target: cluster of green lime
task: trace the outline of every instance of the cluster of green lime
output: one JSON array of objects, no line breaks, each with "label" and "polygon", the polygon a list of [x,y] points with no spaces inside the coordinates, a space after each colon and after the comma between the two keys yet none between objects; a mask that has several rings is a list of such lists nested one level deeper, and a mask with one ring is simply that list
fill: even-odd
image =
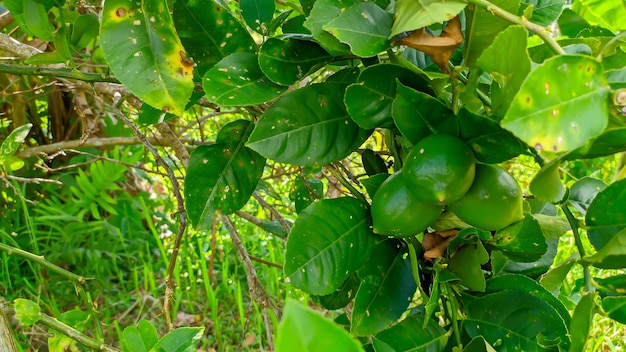
[{"label": "cluster of green lime", "polygon": [[472,151],[464,141],[449,135],[438,134],[427,137],[416,144],[406,158],[403,168],[392,175],[379,187],[372,200],[371,209],[373,220],[373,232],[380,234],[398,237],[406,237],[415,235],[423,231],[437,220],[445,208],[451,211],[462,221],[477,228],[488,231],[501,229],[523,218],[523,203],[521,187],[509,173],[499,166],[476,163]]}]

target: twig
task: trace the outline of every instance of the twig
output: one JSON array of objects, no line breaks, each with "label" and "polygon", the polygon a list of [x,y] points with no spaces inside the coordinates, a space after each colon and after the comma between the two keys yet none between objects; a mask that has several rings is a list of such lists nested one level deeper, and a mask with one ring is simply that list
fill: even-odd
[{"label": "twig", "polygon": [[[241,218],[257,226],[267,232],[267,230],[263,225],[263,224],[262,220],[248,213],[244,212],[240,210],[241,211],[236,211],[235,214]],[[280,238],[284,240],[286,238],[285,237],[277,235],[274,232],[273,234]]]},{"label": "twig", "polygon": [[283,268],[283,266],[279,264],[265,260],[255,256],[251,255],[249,255],[250,259],[259,263],[282,270]]},{"label": "twig", "polygon": [[174,152],[185,168],[187,167],[188,162],[190,155],[181,141],[174,133],[166,123],[161,123],[154,125],[161,135],[160,140],[161,145],[165,145],[173,148]]},{"label": "twig", "polygon": [[89,73],[63,68],[56,68],[32,66],[5,64],[0,64],[0,73],[16,75],[37,76],[42,76],[60,78],[65,78],[87,82],[99,82],[120,83],[117,79],[113,77],[98,73]]},{"label": "twig", "polygon": [[43,257],[45,256],[39,256],[34,254],[12,246],[0,243],[0,249],[6,252],[10,255],[14,254],[32,262],[36,263],[52,271],[57,273],[73,282],[81,285],[85,284],[87,280],[91,280],[91,278],[87,278],[73,273],[50,262]]},{"label": "twig", "polygon": [[246,249],[245,249],[236,229],[230,220],[227,215],[221,215],[223,222],[229,233],[238,255],[243,262],[246,270],[246,276],[250,293],[253,299],[259,304],[263,311],[264,320],[266,327],[266,332],[269,346],[269,350],[273,350],[273,331],[268,314],[268,309],[271,309],[274,314],[278,317],[278,312],[276,308],[273,304],[270,297],[264,288],[257,275],[256,270]]},{"label": "twig", "polygon": [[173,190],[177,203],[177,211],[179,218],[179,228],[176,237],[165,280],[166,288],[163,309],[165,316],[167,326],[170,331],[174,328],[169,310],[171,297],[173,296],[174,286],[173,274],[183,236],[185,232],[187,223],[186,212],[183,199],[178,180],[172,169],[163,159],[155,148],[148,139],[128,117],[116,107],[111,107],[116,116],[122,120],[132,131],[134,135],[138,137],[144,145],[152,154],[156,162],[164,168],[172,184]]},{"label": "twig", "polygon": [[474,4],[499,17],[509,22],[523,26],[531,32],[537,35],[557,54],[563,55],[566,54],[564,50],[556,41],[552,36],[552,33],[546,28],[529,21],[526,18],[515,15],[501,8],[486,0],[469,0],[469,2]]},{"label": "twig", "polygon": [[[581,238],[578,225],[578,221],[569,208],[565,203],[561,207],[565,215],[572,230],[576,246],[581,258],[585,258],[586,254]],[[591,281],[591,275],[588,264],[583,264],[583,272],[585,287],[588,294],[594,291],[594,288]]]},{"label": "twig", "polygon": [[63,185],[63,183],[57,180],[50,179],[36,178],[29,178],[21,177],[10,175],[0,175],[0,177],[4,178],[8,180],[11,180],[23,183],[31,183],[36,184],[47,183],[59,185]]},{"label": "twig", "polygon": [[[105,147],[123,145],[135,145],[143,143],[138,137],[111,137],[109,138],[90,138],[86,140],[81,144],[81,140],[73,140],[65,141],[33,147],[23,150],[15,154],[16,157],[23,159],[33,157],[40,155],[49,155],[63,150],[80,148],[97,147]],[[147,140],[153,145],[161,145],[165,142],[153,137],[148,137]]]},{"label": "twig", "polygon": [[253,192],[253,197],[258,201],[261,206],[269,210],[272,215],[276,218],[287,234],[290,232],[290,226],[286,221],[282,215],[272,206],[263,199],[257,191]]}]

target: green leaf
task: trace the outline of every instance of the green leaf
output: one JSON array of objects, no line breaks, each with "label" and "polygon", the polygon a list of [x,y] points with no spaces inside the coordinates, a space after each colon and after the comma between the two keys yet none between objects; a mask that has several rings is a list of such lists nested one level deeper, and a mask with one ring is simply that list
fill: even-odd
[{"label": "green leaf", "polygon": [[602,306],[603,310],[607,313],[610,318],[622,324],[626,324],[626,297],[620,297],[610,296],[602,299]]},{"label": "green leaf", "polygon": [[567,276],[571,269],[576,263],[578,259],[578,255],[574,255],[557,266],[551,269],[540,277],[539,281],[542,286],[552,293],[556,297],[558,297],[560,293],[560,286],[564,283]]},{"label": "green leaf", "polygon": [[261,70],[256,55],[252,53],[234,53],[224,58],[213,67],[204,75],[202,83],[205,92],[209,101],[213,102],[221,106],[230,106],[251,105],[260,104],[272,100],[285,92],[287,87],[276,85],[265,76]]},{"label": "green leaf", "polygon": [[466,305],[468,316],[463,322],[466,331],[471,338],[483,336],[487,342],[503,351],[543,351],[561,344],[567,345],[567,328],[559,314],[546,302],[527,293],[507,290],[485,295]]},{"label": "green leaf", "polygon": [[583,16],[586,20],[592,24],[598,24],[615,32],[626,30],[626,22],[622,19],[626,18],[626,7],[621,0],[577,0],[572,9]]},{"label": "green leaf", "polygon": [[2,142],[0,146],[0,165],[5,165],[8,159],[13,156],[24,142],[30,131],[32,127],[32,123],[27,123],[14,129]]},{"label": "green leaf", "polygon": [[330,294],[339,288],[349,276],[362,266],[373,251],[377,238],[372,232],[368,215],[368,210],[364,204],[353,198],[344,197],[340,198],[323,200],[312,204],[301,213],[293,227],[287,243],[284,271],[291,285],[308,293],[318,295]]},{"label": "green leaf", "polygon": [[361,184],[365,187],[367,192],[371,199],[372,198],[373,198],[375,194],[378,189],[390,175],[386,173],[381,173],[361,180]]},{"label": "green leaf", "polygon": [[528,294],[536,298],[541,300],[552,307],[561,318],[566,327],[570,325],[570,317],[569,312],[562,302],[536,281],[524,275],[512,274],[502,274],[494,277],[488,280],[487,283],[486,293],[496,293],[500,291],[511,290]]},{"label": "green leaf", "polygon": [[589,177],[583,177],[571,186],[568,199],[571,204],[580,212],[584,215],[598,193],[607,187],[606,183],[600,179]]},{"label": "green leaf", "polygon": [[588,228],[587,234],[590,241],[596,250],[602,250],[616,234],[626,228],[626,208],[622,206],[626,203],[626,179],[615,182],[598,193],[589,207],[585,218],[585,222]]},{"label": "green leaf", "polygon": [[541,26],[546,27],[550,25],[559,18],[559,17],[564,7],[568,0],[523,0],[524,2],[533,6],[532,17],[529,19],[533,22]]},{"label": "green leaf", "polygon": [[355,298],[352,313],[351,334],[358,336],[364,336],[380,332],[399,319],[406,310],[418,286],[413,278],[411,266],[407,249],[402,247],[402,242],[395,240],[388,240],[379,244],[363,269],[358,271],[361,283]]},{"label": "green leaf", "polygon": [[197,65],[196,68],[197,74],[201,77],[216,63],[230,54],[243,51],[252,52],[256,45],[250,34],[242,24],[238,22],[230,12],[213,1],[189,0],[176,0],[173,7],[173,19],[181,41],[187,52]]},{"label": "green leaf", "polygon": [[275,8],[274,0],[239,0],[239,4],[243,18],[248,26],[258,33],[265,35],[268,34],[269,25],[272,20],[274,14]]},{"label": "green leaf", "polygon": [[346,280],[338,290],[330,294],[321,296],[313,296],[319,303],[323,307],[330,310],[334,310],[343,308],[349,304],[353,300],[356,295],[361,282],[356,274],[352,274]]},{"label": "green leaf", "polygon": [[104,3],[101,28],[100,43],[106,59],[115,75],[132,93],[152,106],[158,109],[181,115],[193,90],[193,64],[186,60],[184,49],[177,36],[165,0],[143,1],[139,7],[137,2],[130,0],[109,0]]},{"label": "green leaf", "polygon": [[388,173],[388,167],[386,163],[381,156],[376,153],[370,149],[366,149],[361,152],[361,159],[363,167],[367,174],[367,175],[372,176],[377,174],[384,173],[384,174]]},{"label": "green leaf", "polygon": [[582,297],[576,306],[572,318],[569,330],[576,333],[571,334],[571,343],[569,352],[581,352],[585,351],[585,346],[587,342],[592,323],[592,319],[594,314],[595,300],[597,293],[588,293]]},{"label": "green leaf", "polygon": [[448,0],[444,1],[436,0],[399,0],[395,2],[395,20],[389,36],[392,37],[404,32],[408,32],[435,24],[450,20],[462,11],[467,5],[467,0]]},{"label": "green leaf", "polygon": [[404,137],[413,144],[432,134],[443,133],[453,135],[458,135],[458,123],[452,111],[439,100],[427,94],[408,87],[397,81],[396,96],[392,103],[391,111],[395,124]]},{"label": "green leaf", "polygon": [[338,325],[327,319],[320,314],[292,299],[288,299],[286,303],[281,321],[278,327],[276,341],[276,352],[289,352],[296,351],[319,352],[338,351],[353,352],[360,352],[364,351],[360,343],[353,338],[349,333]]},{"label": "green leaf", "polygon": [[464,245],[451,257],[448,269],[458,277],[463,285],[474,291],[485,291],[485,278],[480,265],[487,263],[489,259],[489,255],[479,240],[477,243]]},{"label": "green leaf", "polygon": [[562,55],[547,60],[528,75],[502,121],[503,126],[529,145],[549,153],[569,151],[584,145],[588,140],[600,134],[607,125],[609,112],[608,99],[608,84],[603,76],[601,63],[588,57]]},{"label": "green leaf", "polygon": [[[443,351],[448,341],[448,336],[443,328],[438,325],[435,321],[428,319],[426,323],[424,316],[409,316],[401,322],[386,330],[379,333],[373,337],[372,342],[376,351],[402,352],[407,351]],[[428,324],[423,328],[424,323]]]},{"label": "green leaf", "polygon": [[32,301],[27,299],[18,298],[14,300],[15,317],[21,324],[25,326],[29,326],[35,323],[41,319],[40,315],[41,309],[38,304]]},{"label": "green leaf", "polygon": [[333,56],[326,51],[318,44],[312,41],[310,36],[302,35],[291,34],[267,39],[260,50],[258,58],[260,68],[265,75],[274,83],[287,86],[295,83],[326,64],[332,61]]},{"label": "green leaf", "polygon": [[295,188],[290,195],[290,199],[294,202],[296,213],[300,214],[304,209],[314,202],[318,200],[323,199],[324,190],[324,186],[321,180],[317,179],[309,179],[303,180],[299,177],[294,184]]},{"label": "green leaf", "polygon": [[195,352],[200,341],[203,335],[204,329],[203,327],[180,327],[169,332],[160,339],[150,350],[152,352],[168,351],[175,352]]},{"label": "green leaf", "polygon": [[304,23],[304,26],[310,30],[314,38],[329,52],[335,55],[340,55],[349,52],[349,48],[346,44],[342,43],[336,38],[324,29],[323,26],[339,16],[344,10],[354,5],[357,0],[316,0],[307,19]]},{"label": "green leaf", "polygon": [[503,229],[497,231],[493,239],[494,240],[488,243],[494,246],[512,260],[518,262],[532,262],[541,258],[546,252],[548,246],[540,225],[530,214],[525,214],[524,220],[515,223]]},{"label": "green leaf", "polygon": [[358,148],[370,133],[360,128],[351,120],[346,111],[342,100],[346,85],[333,83],[322,83],[307,86],[289,93],[283,96],[269,107],[260,119],[248,142],[248,146],[266,157],[276,161],[299,165],[323,164],[342,159]]},{"label": "green leaf", "polygon": [[626,229],[624,229],[614,235],[594,254],[590,256],[583,257],[581,261],[602,269],[621,269],[626,268]]},{"label": "green leaf", "polygon": [[[486,48],[490,46],[496,36],[507,28],[511,23],[494,15],[488,10],[482,7],[474,5],[469,7],[466,11],[466,16],[467,26],[464,56],[465,60],[464,64],[470,68],[476,66],[476,61]],[[497,2],[497,6],[510,13],[516,14],[519,7],[520,0],[502,0]],[[503,57],[505,58],[514,53],[512,52]]]},{"label": "green leaf", "polygon": [[556,159],[542,167],[532,180],[529,186],[531,193],[541,200],[554,203],[560,202],[566,194],[565,186],[563,185],[559,171],[559,160]]},{"label": "green leaf", "polygon": [[491,95],[492,103],[491,108],[499,118],[503,118],[515,95],[518,91],[527,75],[531,70],[531,62],[527,49],[527,41],[528,33],[522,26],[510,26],[498,34],[490,45],[481,53],[477,60],[476,65],[481,69],[490,74],[494,81],[491,85]]},{"label": "green leaf", "polygon": [[375,4],[370,2],[363,2],[347,9],[327,24],[322,27],[327,31],[344,43],[348,44],[355,55],[363,57],[369,57],[374,56],[390,47],[390,40],[388,39],[393,21],[393,16],[382,9]]},{"label": "green leaf", "polygon": [[560,16],[558,20],[558,25],[560,30],[563,35],[572,38],[576,37],[582,30],[590,27],[591,25],[580,16],[573,11],[569,8],[567,8],[562,11]]},{"label": "green leaf", "polygon": [[594,280],[598,285],[597,288],[601,293],[601,295],[622,295],[626,293],[626,274],[619,274],[617,275],[601,278],[596,277]]},{"label": "green leaf", "polygon": [[[49,351],[71,351],[78,350],[77,341],[70,337],[51,328],[48,331],[53,337],[48,338]],[[68,325],[79,331],[84,331],[86,325],[90,318],[90,314],[79,309],[74,309],[63,313],[58,316],[58,321]]]},{"label": "green leaf", "polygon": [[407,86],[429,94],[434,93],[424,78],[412,71],[403,67],[393,64],[383,63],[370,66],[363,70],[359,76],[358,81],[347,88],[345,94],[345,102],[347,110],[351,117],[357,124],[363,128],[368,129],[379,127],[393,127],[392,114],[392,104],[396,95],[397,80]]},{"label": "green leaf", "polygon": [[53,41],[55,29],[48,18],[48,9],[42,4],[34,0],[24,0],[23,5],[24,23],[30,32],[34,34],[37,37],[45,41]]},{"label": "green leaf", "polygon": [[147,352],[149,349],[144,342],[141,334],[138,328],[131,326],[127,326],[123,332],[123,338],[121,342],[124,351],[141,352]]},{"label": "green leaf", "polygon": [[265,167],[265,159],[255,152],[244,146],[252,126],[249,121],[237,120],[224,126],[218,135],[215,144],[198,147],[190,156],[185,183],[185,205],[190,221],[196,228],[205,229],[211,227],[216,210],[227,215],[240,209],[248,200],[255,189]]},{"label": "green leaf", "polygon": [[564,157],[565,160],[588,159],[611,155],[619,152],[626,151],[626,144],[622,142],[626,139],[626,127],[614,127],[607,129],[593,141],[591,141],[591,145],[582,147],[570,153]]},{"label": "green leaf", "polygon": [[463,348],[463,352],[497,352],[484,338],[483,336],[476,336]]},{"label": "green leaf", "polygon": [[77,49],[82,49],[86,47],[95,40],[99,33],[99,24],[98,16],[94,14],[85,14],[79,16],[74,20],[71,33],[70,40],[72,45]]},{"label": "green leaf", "polygon": [[475,114],[464,108],[459,111],[458,117],[458,121],[460,132],[460,138],[466,142],[472,149],[477,160],[484,163],[493,164],[500,163],[511,159],[519,155],[528,153],[525,145],[512,134],[508,131],[504,129],[496,122],[486,117]]}]

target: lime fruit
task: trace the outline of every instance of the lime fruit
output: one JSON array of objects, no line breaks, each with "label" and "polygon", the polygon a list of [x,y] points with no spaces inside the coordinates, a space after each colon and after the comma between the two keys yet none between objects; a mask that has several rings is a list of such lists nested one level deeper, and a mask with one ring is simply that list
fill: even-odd
[{"label": "lime fruit", "polygon": [[471,186],[475,176],[475,160],[472,152],[465,142],[453,136],[440,134],[428,136],[417,143],[409,154],[402,170],[405,182],[412,194],[419,200],[434,205],[445,205],[460,199]]},{"label": "lime fruit", "polygon": [[449,205],[449,209],[460,219],[470,225],[483,230],[489,231],[498,230],[524,218],[523,213],[523,201],[521,188],[512,175],[502,168],[498,166],[482,164],[477,164],[474,183],[461,199]]},{"label": "lime fruit", "polygon": [[377,190],[372,200],[371,209],[373,221],[373,229],[374,233],[396,237],[406,237],[418,234],[422,232],[440,216],[443,207],[424,203],[419,201],[412,196],[405,184],[402,173],[399,171],[389,177]]}]

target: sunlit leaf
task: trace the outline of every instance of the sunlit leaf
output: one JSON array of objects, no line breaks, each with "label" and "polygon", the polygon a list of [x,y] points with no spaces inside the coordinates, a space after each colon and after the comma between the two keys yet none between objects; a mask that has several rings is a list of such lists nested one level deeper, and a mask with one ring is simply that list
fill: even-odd
[{"label": "sunlit leaf", "polygon": [[186,59],[185,51],[177,35],[165,0],[143,1],[139,6],[137,2],[129,0],[109,0],[104,3],[101,28],[100,41],[105,57],[117,79],[127,88],[145,102],[158,109],[181,115],[193,89],[193,64]]},{"label": "sunlit leaf", "polygon": [[589,23],[601,25],[615,32],[626,30],[626,21],[622,20],[626,17],[626,7],[621,0],[578,0],[574,2],[573,10],[582,15]]},{"label": "sunlit leaf", "polygon": [[14,300],[15,317],[21,324],[25,326],[29,326],[35,323],[41,319],[40,313],[41,309],[38,304],[30,300],[26,299],[19,298]]},{"label": "sunlit leaf", "polygon": [[499,118],[503,117],[508,109],[515,95],[518,91],[524,80],[531,70],[531,62],[527,50],[527,41],[528,33],[522,26],[512,26],[497,34],[491,45],[484,49],[478,58],[476,64],[479,68],[490,74],[494,81],[491,86],[492,109]]},{"label": "sunlit leaf", "polygon": [[179,327],[167,333],[153,346],[152,350],[157,351],[169,351],[192,352],[196,351],[199,343],[203,335],[204,327]]},{"label": "sunlit leaf", "polygon": [[389,37],[392,37],[404,32],[408,32],[434,24],[450,20],[462,11],[467,5],[467,0],[449,0],[445,1],[435,0],[399,0],[395,2],[395,20]]},{"label": "sunlit leaf", "polygon": [[592,319],[594,314],[595,300],[597,293],[587,293],[579,301],[573,313],[572,319],[569,330],[576,333],[571,334],[571,344],[569,352],[581,352],[585,351],[585,346],[587,342],[592,323]]},{"label": "sunlit leaf", "polygon": [[542,167],[542,168],[535,176],[532,180],[529,186],[531,193],[541,200],[555,203],[561,201],[566,194],[566,190],[561,180],[559,169],[559,162],[555,158],[555,161],[549,163]]},{"label": "sunlit leaf", "polygon": [[357,341],[343,328],[322,316],[320,313],[308,308],[294,300],[290,299],[286,303],[281,321],[278,327],[276,339],[276,352],[291,352],[296,351],[319,352],[337,351],[354,352],[363,352],[361,344]]},{"label": "sunlit leaf", "polygon": [[393,16],[382,9],[375,4],[370,2],[364,2],[349,8],[322,28],[327,31],[344,43],[348,44],[353,54],[363,57],[371,57],[389,48],[390,42],[388,38],[393,20]]},{"label": "sunlit leaf", "polygon": [[19,148],[24,142],[30,131],[32,127],[32,123],[28,123],[14,129],[2,142],[0,145],[0,165],[2,165],[12,156],[16,153]]},{"label": "sunlit leaf", "polygon": [[342,159],[358,148],[370,133],[358,127],[349,117],[342,101],[345,85],[333,83],[322,83],[312,85],[290,92],[282,97],[270,106],[260,119],[248,142],[248,146],[268,158],[278,161],[298,165],[323,164]]},{"label": "sunlit leaf", "polygon": [[609,112],[608,99],[609,88],[602,74],[602,68],[599,62],[589,57],[564,55],[548,59],[533,71],[524,82],[502,121],[502,125],[529,145],[549,153],[569,151],[584,145],[588,140],[600,134],[607,125]]},{"label": "sunlit leaf", "polygon": [[369,213],[364,203],[352,198],[339,198],[323,200],[312,204],[303,211],[294,224],[287,243],[284,271],[291,285],[308,293],[318,295],[324,295],[332,293],[340,287],[348,277],[363,265],[373,251],[378,237],[372,233],[368,217]]},{"label": "sunlit leaf", "polygon": [[522,1],[533,6],[532,13],[531,21],[540,25],[546,27],[553,23],[554,21],[558,19],[564,7],[568,0],[524,0]]},{"label": "sunlit leaf", "polygon": [[323,26],[339,16],[344,10],[354,5],[356,0],[316,0],[313,6],[310,14],[304,23],[304,26],[310,30],[314,38],[327,50],[331,53],[337,55],[345,53],[349,51],[349,47],[324,29]]}]

